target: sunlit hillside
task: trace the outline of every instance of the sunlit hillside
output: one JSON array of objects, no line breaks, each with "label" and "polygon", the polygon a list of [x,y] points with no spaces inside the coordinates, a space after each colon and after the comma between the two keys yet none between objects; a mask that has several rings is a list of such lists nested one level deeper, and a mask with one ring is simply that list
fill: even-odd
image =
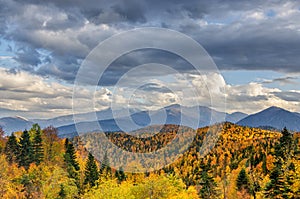
[{"label": "sunlit hillside", "polygon": [[[86,143],[87,137],[97,140],[99,134],[95,133],[86,134],[85,138],[62,139],[57,136],[56,129],[51,127],[41,130],[38,125],[34,125],[29,131],[19,132],[7,137],[1,137],[0,176],[0,198],[138,198],[226,198],[230,199],[241,198],[300,198],[300,174],[299,133],[291,134],[284,129],[282,133],[254,128],[243,127],[229,123],[222,123],[214,126],[198,129],[192,143],[179,159],[161,169],[149,172],[140,173],[124,172],[122,168],[111,168],[110,155],[111,151],[107,150],[104,157],[99,162],[85,148],[97,147],[97,142],[91,143]],[[173,125],[165,125],[161,131],[149,137],[145,137],[149,132],[160,128],[158,126],[146,128],[142,138],[123,133],[111,133],[106,136],[115,144],[126,150],[134,152],[150,152],[162,148],[172,140],[177,133],[194,132],[190,128]],[[216,144],[208,151],[211,146],[203,149],[204,141],[208,139],[210,133],[216,129],[220,130]],[[131,160],[130,166],[143,167],[141,163]]]}]

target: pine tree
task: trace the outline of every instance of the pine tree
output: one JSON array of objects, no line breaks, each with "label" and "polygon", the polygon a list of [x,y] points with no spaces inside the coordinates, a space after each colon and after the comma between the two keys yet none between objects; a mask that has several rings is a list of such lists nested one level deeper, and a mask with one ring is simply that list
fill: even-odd
[{"label": "pine tree", "polygon": [[267,175],[268,172],[267,165],[266,155],[264,153],[263,157],[262,170],[264,175]]},{"label": "pine tree", "polygon": [[239,174],[236,181],[237,188],[240,192],[242,189],[247,190],[248,194],[249,193],[249,189],[250,185],[248,176],[245,169],[243,168],[239,173]]},{"label": "pine tree", "polygon": [[120,183],[125,180],[126,180],[126,175],[122,167],[120,167],[119,170],[118,169],[115,173],[115,176],[118,180],[119,184]]},{"label": "pine tree", "polygon": [[207,165],[204,164],[202,160],[200,164],[201,171],[202,169],[200,176],[200,182],[201,188],[199,192],[201,198],[205,198],[209,199],[212,198],[216,198],[218,194],[216,189],[217,185],[213,178],[210,174],[211,169],[209,164]]},{"label": "pine tree", "polygon": [[60,184],[60,190],[58,194],[59,195],[59,199],[65,199],[67,195],[66,194],[64,187],[64,185],[62,184]]},{"label": "pine tree", "polygon": [[3,130],[1,126],[0,127],[0,153],[4,152],[3,151],[4,148],[5,150],[4,142],[5,144],[5,132]]},{"label": "pine tree", "polygon": [[276,164],[280,164],[282,165],[286,160],[290,158],[291,154],[292,147],[293,143],[293,138],[291,133],[285,128],[281,131],[282,136],[280,137],[279,142],[275,147],[275,155],[277,160]]},{"label": "pine tree", "polygon": [[266,185],[264,194],[266,197],[267,198],[285,198],[282,196],[286,195],[286,189],[284,180],[283,175],[281,170],[277,165],[272,171],[270,175],[270,182]]},{"label": "pine tree", "polygon": [[9,137],[5,147],[4,151],[6,155],[7,160],[9,163],[13,163],[17,161],[19,150],[19,145],[15,136],[13,132],[11,136],[9,136]]},{"label": "pine tree", "polygon": [[85,171],[85,175],[84,184],[89,185],[92,187],[96,185],[96,181],[99,179],[99,175],[98,170],[94,157],[91,153],[89,153],[87,163],[86,161]]},{"label": "pine tree", "polygon": [[66,150],[64,155],[64,159],[69,178],[73,178],[77,187],[80,191],[81,188],[80,183],[79,173],[78,173],[80,169],[79,164],[76,159],[75,149],[72,143],[67,139],[66,138],[65,145],[65,150]]},{"label": "pine tree", "polygon": [[38,124],[34,124],[31,130],[35,132],[34,134],[33,145],[33,161],[38,165],[42,162],[44,157],[44,153],[42,141],[41,129],[39,125]]},{"label": "pine tree", "polygon": [[21,168],[22,165],[25,169],[28,169],[30,165],[33,161],[33,151],[32,144],[30,140],[30,136],[27,130],[24,130],[20,140],[20,152],[18,155],[18,164]]},{"label": "pine tree", "polygon": [[72,165],[76,171],[79,171],[80,169],[79,164],[76,159],[76,155],[74,145],[66,139],[67,144],[66,142],[65,144],[66,148],[66,150],[64,158],[66,163]]},{"label": "pine tree", "polygon": [[111,174],[111,169],[109,161],[107,154],[107,152],[105,152],[101,165],[100,172],[98,172],[106,177],[110,176]]}]

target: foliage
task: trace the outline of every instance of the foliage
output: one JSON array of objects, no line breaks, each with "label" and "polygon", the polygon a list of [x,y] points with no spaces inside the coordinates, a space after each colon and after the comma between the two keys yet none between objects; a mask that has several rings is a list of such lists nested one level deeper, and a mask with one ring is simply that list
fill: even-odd
[{"label": "foliage", "polygon": [[[17,132],[6,137],[2,136],[1,141],[4,145],[3,151],[0,155],[0,198],[112,198],[136,199],[151,198],[225,198],[230,199],[241,198],[245,199],[280,198],[300,198],[300,168],[299,143],[300,133],[291,134],[284,128],[282,133],[254,128],[243,127],[229,123],[222,123],[210,127],[200,128],[196,132],[189,128],[180,128],[175,125],[164,125],[163,130],[152,136],[142,139],[123,133],[111,133],[106,135],[114,144],[132,152],[150,152],[162,148],[172,140],[177,133],[196,133],[193,141],[183,155],[166,167],[152,172],[138,173],[124,172],[124,170],[139,171],[145,166],[149,166],[149,162],[139,162],[128,157],[128,164],[117,170],[111,167],[117,160],[109,159],[114,152],[110,147],[103,146],[108,151],[98,160],[87,152],[100,146],[99,138],[97,133],[89,133],[79,138],[63,139],[58,137],[55,127],[48,127],[42,130],[36,125],[29,131]],[[215,146],[203,146],[203,139],[210,141],[215,141]],[[211,135],[219,129],[218,139],[213,140]],[[167,161],[168,155],[163,159],[157,161]],[[183,150],[174,146],[174,150]],[[179,142],[184,145],[184,139]],[[120,159],[126,159],[121,154]],[[97,154],[96,149],[92,154]],[[148,136],[147,131],[143,134]]]}]

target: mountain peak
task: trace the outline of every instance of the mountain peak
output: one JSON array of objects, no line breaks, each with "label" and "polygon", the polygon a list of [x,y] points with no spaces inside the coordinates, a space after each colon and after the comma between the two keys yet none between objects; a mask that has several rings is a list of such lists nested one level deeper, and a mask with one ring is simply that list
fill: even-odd
[{"label": "mountain peak", "polygon": [[288,111],[280,107],[274,106],[272,106],[268,108],[263,111],[271,110],[275,110],[276,111],[281,110]]},{"label": "mountain peak", "polygon": [[282,129],[286,126],[289,130],[296,131],[300,131],[300,118],[298,114],[289,111],[279,107],[273,106],[254,114],[250,115],[247,117],[239,121],[237,124],[244,126],[256,127],[265,126],[269,126],[273,127],[277,129]]}]

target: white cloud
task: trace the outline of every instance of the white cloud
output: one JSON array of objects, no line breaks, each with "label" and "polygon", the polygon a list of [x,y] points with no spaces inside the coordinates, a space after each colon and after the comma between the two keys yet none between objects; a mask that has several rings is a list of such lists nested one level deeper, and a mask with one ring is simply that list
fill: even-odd
[{"label": "white cloud", "polygon": [[[252,82],[244,85],[226,85],[221,76],[217,74],[201,75],[179,74],[171,81],[166,76],[165,80],[152,78],[151,81],[143,81],[143,77],[135,77],[137,82],[142,86],[151,83],[150,86],[142,87],[136,90],[129,87],[117,87],[116,89],[109,87],[100,87],[95,92],[90,88],[80,90],[78,97],[77,110],[84,112],[91,110],[102,110],[111,106],[111,102],[117,108],[123,108],[125,107],[154,110],[171,104],[178,103],[188,106],[201,105],[209,106],[212,96],[215,100],[214,108],[223,112],[223,105],[224,86],[227,98],[227,112],[240,111],[250,113],[275,105],[292,111],[296,111],[300,112],[299,105],[299,101],[286,101],[280,94],[284,95],[284,91],[277,88],[270,88],[264,87],[262,83],[256,83]],[[0,73],[1,77],[0,82],[0,108],[12,110],[21,115],[27,117],[32,118],[53,117],[61,115],[72,114],[72,100],[73,86],[51,81],[42,77],[25,72],[10,72],[3,68],[0,68]],[[91,107],[89,96],[94,96],[92,107]],[[299,90],[290,90],[291,94],[300,92]],[[190,84],[182,77],[185,77],[190,80]]]}]

